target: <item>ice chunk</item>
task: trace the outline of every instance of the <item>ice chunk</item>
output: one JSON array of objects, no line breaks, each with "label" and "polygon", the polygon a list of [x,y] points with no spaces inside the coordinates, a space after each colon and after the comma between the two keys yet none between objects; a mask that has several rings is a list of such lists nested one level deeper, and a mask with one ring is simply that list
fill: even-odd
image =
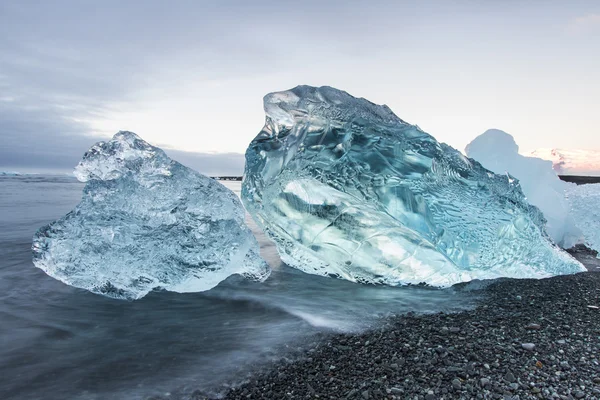
[{"label": "ice chunk", "polygon": [[244,210],[236,195],[219,183],[192,170],[168,158],[162,150],[147,143],[131,132],[119,132],[110,141],[98,143],[88,150],[75,170],[76,177],[86,184],[80,204],[69,214],[38,231],[33,240],[33,263],[49,275],[70,285],[114,298],[139,299],[156,287],[177,292],[207,291],[232,274],[241,274],[251,279],[264,280],[270,271],[267,265],[259,256],[258,243],[244,223]]},{"label": "ice chunk", "polygon": [[473,140],[465,149],[467,155],[481,163],[484,167],[498,174],[509,174],[517,178],[528,202],[538,207],[543,213],[547,221],[547,232],[556,243],[565,248],[569,248],[582,241],[582,235],[571,216],[565,194],[568,184],[560,180],[553,168],[552,162],[538,158],[521,156],[518,152],[519,148],[512,136],[503,131],[491,128]]},{"label": "ice chunk", "polygon": [[284,262],[305,272],[338,277],[357,282],[383,283],[393,285],[425,282],[439,287],[476,278],[515,277],[540,277],[584,271],[583,266],[553,244],[545,234],[543,217],[539,210],[526,202],[517,180],[504,175],[496,175],[414,126],[402,121],[386,106],[379,106],[330,87],[299,86],[291,90],[267,95],[264,100],[267,123],[246,151],[246,167],[241,198],[254,219],[275,242]]},{"label": "ice chunk", "polygon": [[567,198],[574,220],[583,233],[585,240],[585,244],[590,248],[600,253],[600,184],[592,184],[578,185],[571,183],[567,185]]}]

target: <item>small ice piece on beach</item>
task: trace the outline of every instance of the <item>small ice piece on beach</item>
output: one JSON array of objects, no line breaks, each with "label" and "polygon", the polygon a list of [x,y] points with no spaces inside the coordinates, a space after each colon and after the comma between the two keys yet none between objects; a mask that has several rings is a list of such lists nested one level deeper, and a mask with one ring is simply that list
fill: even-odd
[{"label": "small ice piece on beach", "polygon": [[271,270],[260,257],[258,243],[244,223],[245,212],[237,196],[218,182],[186,167],[171,159],[160,149],[149,144],[131,132],[119,132],[110,141],[97,143],[87,151],[75,170],[75,177],[86,183],[81,201],[74,210],[62,218],[38,230],[33,238],[33,263],[49,275],[69,285],[113,298],[124,299],[139,299],[155,288],[178,292],[193,292],[209,290],[232,274],[238,274],[259,281],[267,278]]},{"label": "small ice piece on beach", "polygon": [[549,235],[558,245],[564,248],[569,248],[582,241],[582,233],[577,227],[571,215],[569,205],[565,196],[565,192],[570,184],[560,180],[553,168],[552,162],[544,159],[519,155],[519,148],[513,137],[506,132],[496,129],[490,129],[474,139],[465,149],[467,156],[476,160],[484,167],[498,174],[511,176],[518,179],[521,188],[529,203],[539,208],[547,221],[546,228]]},{"label": "small ice piece on beach", "polygon": [[537,278],[585,271],[582,265],[560,249],[548,238],[542,213],[526,201],[517,180],[505,174],[496,175],[451,147],[437,141],[418,127],[401,120],[386,106],[380,106],[330,87],[299,86],[287,91],[268,94],[264,99],[266,124],[247,149],[245,176],[242,188],[242,201],[258,225],[273,239],[284,262],[307,273],[341,278],[356,282],[396,285],[426,283],[436,286],[446,286],[474,279],[488,279],[500,277]]},{"label": "small ice piece on beach", "polygon": [[[577,185],[571,182],[567,187],[566,193],[569,206],[573,217],[578,227],[583,233],[584,240],[586,246],[600,253],[600,188],[600,184],[591,184]],[[600,258],[600,254],[597,257]]]}]

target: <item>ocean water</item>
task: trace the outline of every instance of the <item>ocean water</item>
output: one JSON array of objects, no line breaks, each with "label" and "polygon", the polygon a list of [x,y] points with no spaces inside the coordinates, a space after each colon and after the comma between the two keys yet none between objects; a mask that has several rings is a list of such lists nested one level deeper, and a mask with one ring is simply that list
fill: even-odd
[{"label": "ocean water", "polygon": [[[471,295],[451,289],[441,290],[422,287],[397,288],[361,285],[339,280],[304,274],[281,263],[274,246],[257,228],[251,219],[246,219],[261,245],[261,253],[274,270],[264,283],[249,282],[235,275],[208,292],[182,294],[156,291],[135,302],[118,301],[73,288],[51,278],[32,265],[31,258],[31,240],[36,229],[68,213],[80,200],[83,184],[68,176],[29,175],[9,177],[0,175],[0,400],[71,399],[145,399],[156,396],[172,399],[188,399],[195,390],[217,395],[233,384],[241,382],[256,370],[284,357],[293,357],[294,352],[330,332],[357,332],[377,327],[387,315],[417,312],[453,311],[469,307],[472,302]],[[223,182],[239,195],[240,182]]]}]

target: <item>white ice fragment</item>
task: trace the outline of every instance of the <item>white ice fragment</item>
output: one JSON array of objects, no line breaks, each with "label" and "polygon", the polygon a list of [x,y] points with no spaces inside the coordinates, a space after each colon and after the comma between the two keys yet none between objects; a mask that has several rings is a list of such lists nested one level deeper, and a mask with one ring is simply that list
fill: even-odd
[{"label": "white ice fragment", "polygon": [[569,204],[565,198],[565,192],[570,184],[560,180],[552,166],[552,162],[538,158],[519,155],[519,147],[512,136],[503,131],[491,128],[473,140],[465,149],[468,156],[478,161],[486,168],[498,174],[507,174],[518,179],[521,188],[528,202],[539,208],[547,221],[546,226],[548,234],[556,243],[565,248],[569,248],[582,241],[582,234],[571,216]]},{"label": "white ice fragment", "polygon": [[583,232],[584,242],[590,248],[600,253],[600,184],[592,184],[578,185],[571,183],[567,187],[566,194],[571,214],[578,228]]}]

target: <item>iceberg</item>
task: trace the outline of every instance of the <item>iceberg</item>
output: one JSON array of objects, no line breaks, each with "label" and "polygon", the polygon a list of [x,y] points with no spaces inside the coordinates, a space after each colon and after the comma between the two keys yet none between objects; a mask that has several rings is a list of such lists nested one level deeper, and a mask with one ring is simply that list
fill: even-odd
[{"label": "iceberg", "polygon": [[268,277],[270,269],[260,257],[258,243],[244,223],[245,212],[237,196],[219,183],[172,160],[160,149],[149,144],[131,132],[119,132],[109,141],[97,143],[86,152],[74,173],[79,180],[86,183],[81,201],[75,209],[62,218],[38,230],[33,239],[33,263],[52,277],[72,286],[117,299],[139,299],[155,288],[178,292],[192,292],[209,290],[232,274],[240,274],[248,278],[261,281]]},{"label": "iceberg", "polygon": [[284,262],[307,273],[341,278],[356,282],[396,285],[425,283],[435,286],[446,286],[470,280],[502,277],[537,278],[585,271],[582,265],[555,245],[547,236],[542,213],[526,201],[517,179],[493,173],[446,144],[439,143],[429,134],[397,117],[386,105],[380,106],[330,87],[299,86],[291,90],[268,94],[264,99],[266,123],[247,149],[242,201],[258,225],[273,239]]},{"label": "iceberg", "polygon": [[519,154],[519,148],[513,137],[506,132],[496,129],[491,129],[476,137],[465,149],[467,156],[477,160],[486,168],[498,174],[507,174],[518,179],[522,190],[528,202],[539,208],[547,221],[546,228],[549,235],[557,244],[564,248],[569,248],[582,241],[582,234],[571,215],[570,207],[565,196],[565,192],[569,184],[560,180],[553,168],[552,161],[534,157],[527,157]]},{"label": "iceberg", "polygon": [[582,231],[585,245],[590,248],[600,253],[600,184],[591,184],[577,185],[573,183],[568,183],[566,193],[567,199],[573,218],[576,222],[578,228]]}]

